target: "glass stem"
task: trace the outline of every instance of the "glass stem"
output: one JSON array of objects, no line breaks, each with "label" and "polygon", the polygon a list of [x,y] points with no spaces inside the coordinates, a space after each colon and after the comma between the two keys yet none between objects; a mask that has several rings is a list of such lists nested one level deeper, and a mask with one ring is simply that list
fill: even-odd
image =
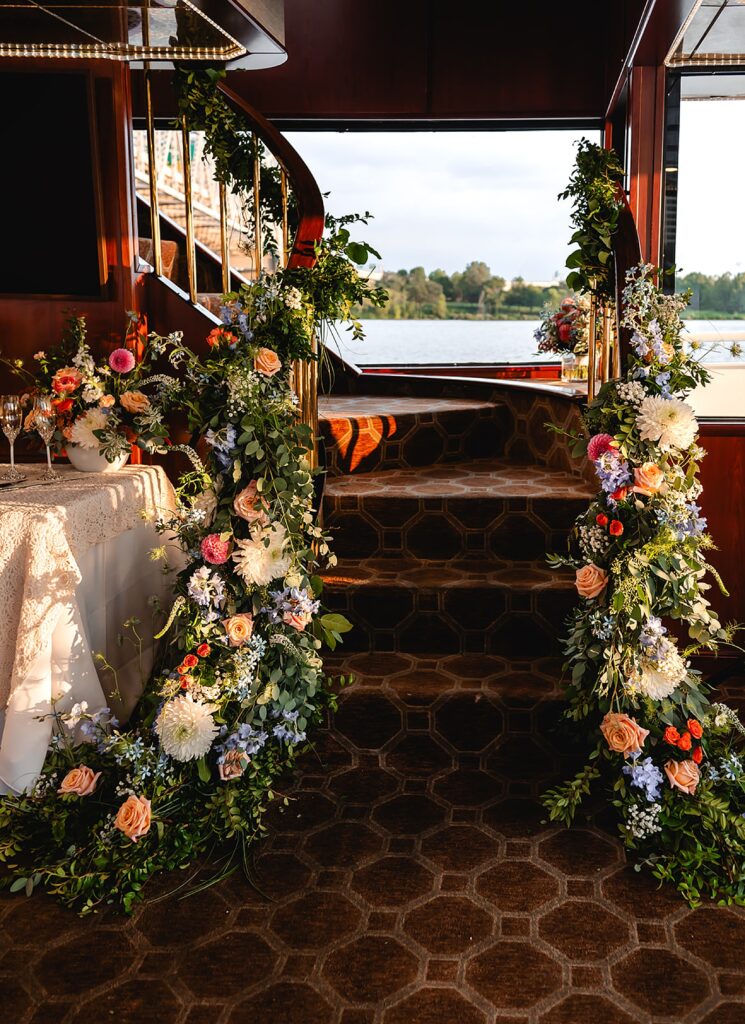
[{"label": "glass stem", "polygon": [[10,454],[11,476],[15,475],[14,450],[14,440],[10,440]]},{"label": "glass stem", "polygon": [[46,446],[46,451],[48,467],[48,470],[51,475],[52,472],[52,466],[51,461],[50,448],[48,444]]}]

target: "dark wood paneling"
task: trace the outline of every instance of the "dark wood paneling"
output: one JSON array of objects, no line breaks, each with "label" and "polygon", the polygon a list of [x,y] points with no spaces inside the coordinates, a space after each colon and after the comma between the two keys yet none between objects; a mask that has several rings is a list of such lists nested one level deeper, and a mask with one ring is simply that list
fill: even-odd
[{"label": "dark wood paneling", "polygon": [[[701,443],[708,453],[701,466],[701,480],[704,490],[700,502],[712,536],[719,550],[710,552],[710,560],[721,574],[730,592],[730,598],[723,597],[715,586],[709,597],[725,622],[733,620],[745,623],[745,529],[743,517],[745,505],[745,423],[714,422],[701,423]],[[744,647],[742,637],[737,641]]]}]

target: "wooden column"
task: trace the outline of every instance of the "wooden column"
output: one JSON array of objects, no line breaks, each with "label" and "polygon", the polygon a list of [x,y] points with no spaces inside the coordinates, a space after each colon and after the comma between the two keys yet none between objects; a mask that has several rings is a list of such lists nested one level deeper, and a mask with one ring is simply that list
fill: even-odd
[{"label": "wooden column", "polygon": [[630,135],[629,202],[638,231],[643,259],[658,265],[661,259],[661,240],[665,83],[665,67],[637,66],[632,69],[630,85],[629,124]]}]

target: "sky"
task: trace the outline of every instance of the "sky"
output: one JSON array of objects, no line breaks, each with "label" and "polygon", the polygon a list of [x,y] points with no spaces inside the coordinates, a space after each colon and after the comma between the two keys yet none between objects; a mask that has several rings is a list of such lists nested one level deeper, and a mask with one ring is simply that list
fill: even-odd
[{"label": "sky", "polygon": [[[364,133],[292,133],[288,136],[309,165],[323,192],[330,192],[326,208],[337,215],[368,210],[375,215],[369,226],[358,228],[359,236],[381,252],[383,269],[394,270],[423,265],[428,272],[439,266],[451,274],[473,260],[484,260],[495,274],[541,281],[564,275],[570,229],[570,203],[556,198],[569,178],[580,133],[569,131],[518,132]],[[681,119],[677,263],[682,270],[715,273],[745,271],[745,210],[740,183],[745,162],[745,102],[691,101],[682,104]]]},{"label": "sky", "polygon": [[308,164],[323,192],[330,192],[326,208],[337,215],[368,210],[375,215],[369,226],[360,226],[357,234],[380,252],[385,271],[424,265],[428,272],[440,266],[450,274],[476,259],[487,263],[494,274],[540,281],[563,275],[568,248],[570,203],[557,201],[557,193],[566,186],[575,156],[574,144],[581,132],[545,132],[287,133],[290,140]]}]

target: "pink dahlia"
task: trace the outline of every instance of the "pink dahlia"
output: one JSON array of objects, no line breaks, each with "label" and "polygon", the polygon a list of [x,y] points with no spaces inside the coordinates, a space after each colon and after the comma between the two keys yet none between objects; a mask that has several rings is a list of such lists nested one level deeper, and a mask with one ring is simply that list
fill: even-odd
[{"label": "pink dahlia", "polygon": [[201,541],[201,552],[204,559],[208,562],[214,564],[222,564],[226,562],[230,556],[231,546],[230,541],[222,540],[220,535],[215,533],[207,536]]},{"label": "pink dahlia", "polygon": [[118,373],[123,374],[129,373],[135,367],[135,358],[132,352],[124,348],[118,348],[113,351],[109,358],[109,364],[112,370]]},{"label": "pink dahlia", "polygon": [[588,459],[593,462],[597,460],[601,455],[615,447],[613,437],[606,433],[595,435],[589,440],[587,452]]}]

